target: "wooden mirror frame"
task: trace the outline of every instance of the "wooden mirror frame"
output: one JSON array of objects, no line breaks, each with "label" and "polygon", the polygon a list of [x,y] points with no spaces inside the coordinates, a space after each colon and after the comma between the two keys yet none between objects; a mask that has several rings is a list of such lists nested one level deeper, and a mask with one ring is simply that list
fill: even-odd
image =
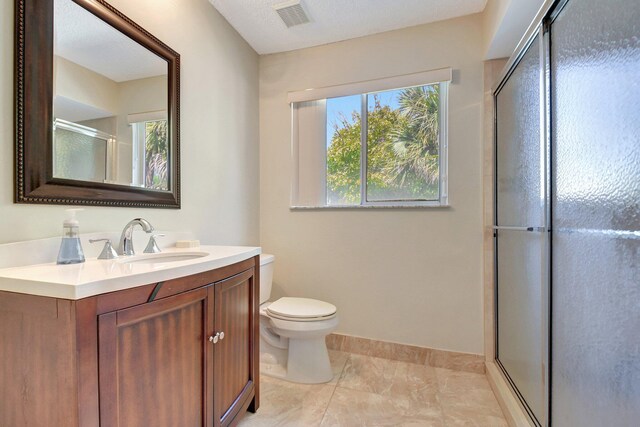
[{"label": "wooden mirror frame", "polygon": [[157,208],[180,208],[180,150],[179,141],[180,55],[103,0],[72,0],[78,5],[168,62],[168,102],[167,106],[169,150],[168,162],[171,169],[168,178],[170,191],[160,191],[122,185],[64,179],[53,177],[53,96],[54,0],[15,0],[15,37],[16,41],[15,60],[15,186],[14,203],[80,205]]}]

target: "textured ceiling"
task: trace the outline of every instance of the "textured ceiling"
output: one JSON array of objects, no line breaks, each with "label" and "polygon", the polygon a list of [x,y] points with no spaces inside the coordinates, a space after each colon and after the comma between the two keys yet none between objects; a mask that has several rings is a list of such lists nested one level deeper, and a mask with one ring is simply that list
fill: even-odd
[{"label": "textured ceiling", "polygon": [[167,74],[168,70],[167,62],[121,33],[70,0],[55,0],[54,7],[54,54],[66,59],[107,77],[114,81],[119,82]]},{"label": "textured ceiling", "polygon": [[209,0],[213,5],[259,54],[275,53],[334,42],[456,17],[481,12],[484,8],[487,0],[302,0],[302,4],[310,18],[310,23],[287,28],[273,9],[273,5],[282,3],[282,0]]}]

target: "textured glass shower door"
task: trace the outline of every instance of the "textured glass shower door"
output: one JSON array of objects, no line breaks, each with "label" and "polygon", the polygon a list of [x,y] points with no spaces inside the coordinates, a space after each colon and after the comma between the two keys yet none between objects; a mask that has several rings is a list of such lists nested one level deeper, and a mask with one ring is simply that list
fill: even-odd
[{"label": "textured glass shower door", "polygon": [[640,2],[636,0],[570,0],[551,24],[552,178],[552,328],[551,418],[553,427],[578,426],[640,426]]},{"label": "textured glass shower door", "polygon": [[496,212],[495,225],[497,340],[497,360],[532,417],[542,425],[546,419],[545,369],[547,357],[545,299],[548,283],[548,248],[546,228],[546,144],[543,140],[541,105],[543,101],[542,80],[540,61],[540,34],[533,40],[511,74],[496,93]]}]

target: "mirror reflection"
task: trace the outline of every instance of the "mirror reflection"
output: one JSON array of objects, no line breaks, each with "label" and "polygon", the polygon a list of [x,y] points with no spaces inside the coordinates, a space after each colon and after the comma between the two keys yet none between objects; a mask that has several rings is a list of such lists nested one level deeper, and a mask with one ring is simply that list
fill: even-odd
[{"label": "mirror reflection", "polygon": [[54,0],[54,25],[53,174],[56,178],[117,184],[169,192],[170,174],[169,166],[170,150],[167,118],[168,98],[168,62],[142,46],[70,0]]}]

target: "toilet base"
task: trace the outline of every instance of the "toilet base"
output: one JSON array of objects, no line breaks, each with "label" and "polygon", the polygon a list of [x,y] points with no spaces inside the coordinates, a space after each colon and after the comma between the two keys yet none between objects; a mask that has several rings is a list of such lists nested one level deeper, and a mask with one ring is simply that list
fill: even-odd
[{"label": "toilet base", "polygon": [[287,366],[287,378],[291,381],[310,384],[319,383],[325,383],[333,380],[333,373],[331,368],[329,356],[324,337],[301,340],[289,339],[289,354]]},{"label": "toilet base", "polygon": [[326,383],[334,378],[324,337],[309,339],[289,339],[288,351],[274,347],[261,338],[261,352],[260,362],[261,374],[298,383],[313,384]]}]

